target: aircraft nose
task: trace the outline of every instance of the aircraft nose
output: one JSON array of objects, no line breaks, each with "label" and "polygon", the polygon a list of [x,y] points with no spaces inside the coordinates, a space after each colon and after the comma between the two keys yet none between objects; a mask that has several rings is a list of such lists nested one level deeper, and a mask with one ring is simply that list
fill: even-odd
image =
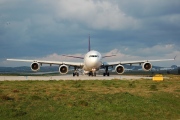
[{"label": "aircraft nose", "polygon": [[96,57],[95,59],[93,59],[91,64],[93,65],[91,66],[97,66],[98,65],[98,61],[99,61]]}]

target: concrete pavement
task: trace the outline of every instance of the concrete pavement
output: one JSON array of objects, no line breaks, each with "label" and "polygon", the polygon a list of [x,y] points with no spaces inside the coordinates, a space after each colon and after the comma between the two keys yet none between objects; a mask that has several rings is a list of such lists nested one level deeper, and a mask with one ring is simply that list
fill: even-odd
[{"label": "concrete pavement", "polygon": [[101,75],[98,75],[95,77],[83,75],[78,76],[80,77],[75,76],[77,77],[73,77],[72,75],[62,75],[60,76],[0,76],[0,81],[13,81],[20,80],[18,81],[33,80],[46,80],[44,81],[51,80],[115,80],[113,79],[122,80],[130,80],[145,79],[152,79],[152,77],[135,76],[119,75],[112,75],[108,77],[106,75],[105,77]]}]

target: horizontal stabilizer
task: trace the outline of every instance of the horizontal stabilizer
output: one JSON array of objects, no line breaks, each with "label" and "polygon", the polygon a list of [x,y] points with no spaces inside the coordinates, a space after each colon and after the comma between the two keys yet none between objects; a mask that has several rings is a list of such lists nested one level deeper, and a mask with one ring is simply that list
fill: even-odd
[{"label": "horizontal stabilizer", "polygon": [[101,57],[103,58],[110,57],[117,56],[115,55],[108,55],[106,56]]},{"label": "horizontal stabilizer", "polygon": [[84,59],[84,57],[73,56],[69,55],[62,55],[62,56],[75,58]]}]

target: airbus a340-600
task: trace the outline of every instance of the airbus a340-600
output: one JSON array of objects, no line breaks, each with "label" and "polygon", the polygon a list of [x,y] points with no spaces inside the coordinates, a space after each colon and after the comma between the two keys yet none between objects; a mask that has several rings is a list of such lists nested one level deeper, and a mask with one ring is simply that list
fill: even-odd
[{"label": "airbus a340-600", "polygon": [[35,60],[14,59],[6,59],[9,61],[14,61],[27,62],[31,62],[31,66],[32,71],[38,71],[42,65],[42,64],[59,65],[59,70],[60,74],[67,74],[70,66],[75,68],[74,69],[73,76],[79,76],[79,69],[81,69],[87,74],[90,76],[96,76],[96,71],[103,68],[104,70],[103,76],[108,76],[110,75],[108,69],[110,67],[111,67],[115,66],[115,70],[117,73],[118,74],[123,74],[125,70],[124,66],[123,65],[127,64],[131,65],[134,64],[138,64],[142,65],[142,69],[145,71],[147,71],[151,70],[152,66],[153,65],[149,62],[164,61],[176,60],[175,59],[167,59],[153,60],[149,60],[131,61],[125,61],[107,62],[102,62],[103,58],[115,56],[116,55],[102,56],[98,51],[92,50],[90,50],[90,36],[89,38],[89,50],[87,54],[86,53],[84,57],[71,56],[65,55],[62,56],[77,58],[85,60],[82,62],[69,62],[53,61]]}]

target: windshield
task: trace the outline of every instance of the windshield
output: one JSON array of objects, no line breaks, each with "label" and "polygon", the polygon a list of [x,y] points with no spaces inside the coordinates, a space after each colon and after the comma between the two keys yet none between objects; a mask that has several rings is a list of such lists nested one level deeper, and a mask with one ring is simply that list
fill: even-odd
[{"label": "windshield", "polygon": [[91,55],[88,57],[100,57],[97,55]]}]

